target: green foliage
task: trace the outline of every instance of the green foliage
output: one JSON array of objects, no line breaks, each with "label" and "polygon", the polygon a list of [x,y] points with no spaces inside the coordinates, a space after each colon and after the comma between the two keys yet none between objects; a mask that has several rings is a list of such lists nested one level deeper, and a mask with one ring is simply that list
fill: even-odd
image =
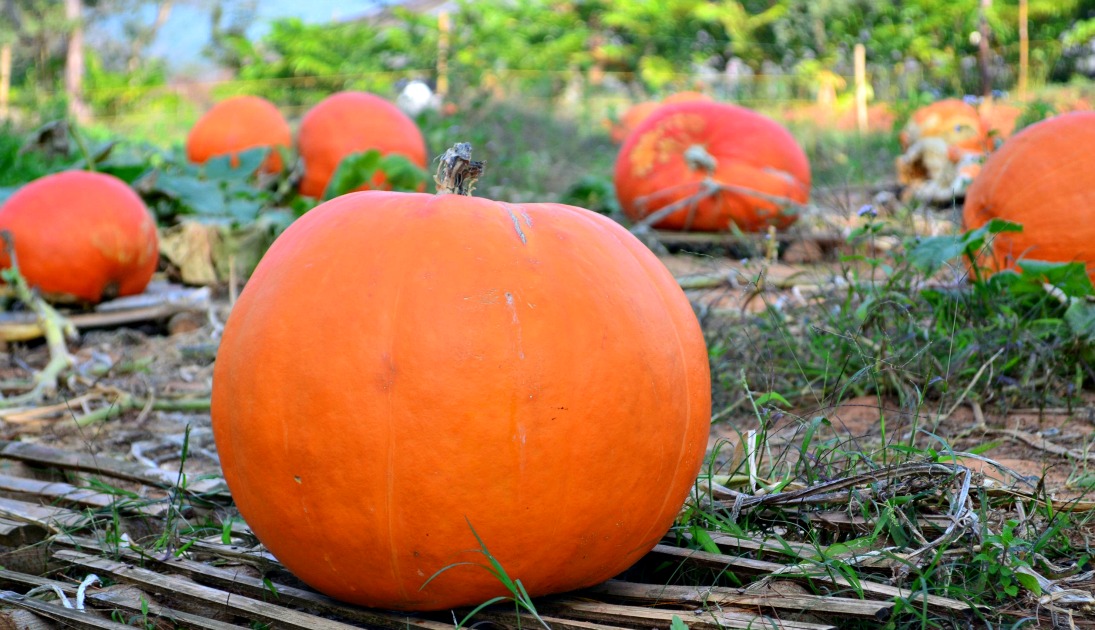
[{"label": "green foliage", "polygon": [[349,155],[342,159],[328,184],[324,196],[325,201],[355,190],[364,185],[377,185],[379,176],[383,175],[385,190],[416,192],[426,182],[427,173],[404,156],[399,154],[382,155],[378,150],[370,150]]}]

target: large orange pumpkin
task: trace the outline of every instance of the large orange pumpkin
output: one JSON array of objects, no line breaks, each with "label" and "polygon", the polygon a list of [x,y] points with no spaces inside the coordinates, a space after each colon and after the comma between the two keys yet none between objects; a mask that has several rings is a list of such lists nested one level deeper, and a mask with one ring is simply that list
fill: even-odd
[{"label": "large orange pumpkin", "polygon": [[[158,243],[155,221],[139,196],[121,180],[106,174],[81,171],[67,171],[40,178],[19,189],[0,208],[0,230],[12,233],[20,271],[30,285],[52,299],[67,301],[97,302],[103,299],[140,293],[145,289],[158,264]],[[0,252],[0,267],[10,267],[10,260],[5,250]]]},{"label": "large orange pumpkin", "polygon": [[1013,136],[989,157],[968,191],[963,214],[965,229],[976,229],[995,217],[1022,224],[1023,232],[1003,233],[994,236],[991,251],[982,262],[991,270],[1013,268],[1020,258],[1062,262],[1085,261],[1091,274],[1095,269],[1095,184],[1090,175],[1090,147],[1095,145],[1095,112],[1077,112],[1060,115],[1031,125]]},{"label": "large orange pumpkin", "polygon": [[950,147],[969,152],[982,152],[991,148],[987,126],[974,106],[960,99],[945,99],[920,108],[911,117],[899,135],[899,139],[903,149],[907,149],[916,141],[925,138],[942,138]]},{"label": "large orange pumpkin", "polygon": [[393,609],[439,609],[482,602],[507,591],[487,570],[475,533],[513,579],[520,579],[533,596],[579,588],[611,578],[649,551],[672,524],[699,471],[709,432],[710,378],[703,336],[687,299],[660,260],[617,223],[582,208],[546,203],[515,204],[465,196],[371,191],[343,195],[313,209],[282,233],[258,266],[227,321],[215,366],[212,400],[213,428],[225,476],[241,514],[270,551],[303,581],[331,596],[356,604]]},{"label": "large orange pumpkin", "polygon": [[[712,102],[687,102],[664,106],[631,134],[621,149],[615,165],[615,185],[621,207],[630,219],[637,221],[674,203],[681,202],[702,192],[707,179],[732,188],[710,194],[656,222],[653,227],[676,230],[717,231],[729,229],[732,224],[745,231],[759,231],[771,225],[784,229],[798,218],[789,206],[805,203],[808,199],[811,176],[807,157],[790,133],[776,122],[753,111],[737,106]],[[745,189],[764,195],[753,197]],[[775,198],[791,203],[777,203]]]},{"label": "large orange pumpkin", "polygon": [[215,156],[231,155],[233,165],[238,165],[238,153],[253,148],[270,147],[271,151],[263,164],[263,171],[275,173],[282,169],[283,163],[277,147],[289,148],[292,144],[292,133],[289,125],[275,105],[265,99],[255,96],[236,96],[217,103],[198,120],[189,132],[186,143],[186,151],[189,160],[200,164]]},{"label": "large orange pumpkin", "polygon": [[[401,154],[420,167],[426,167],[427,152],[424,139],[415,122],[391,103],[377,96],[365,92],[346,91],[327,97],[306,113],[301,122],[298,134],[298,148],[304,164],[304,174],[300,186],[300,194],[316,198],[322,197],[330,180],[342,159],[351,154],[375,149],[383,154],[396,153]],[[380,189],[384,187],[384,176],[379,173],[374,182],[360,189]]]}]

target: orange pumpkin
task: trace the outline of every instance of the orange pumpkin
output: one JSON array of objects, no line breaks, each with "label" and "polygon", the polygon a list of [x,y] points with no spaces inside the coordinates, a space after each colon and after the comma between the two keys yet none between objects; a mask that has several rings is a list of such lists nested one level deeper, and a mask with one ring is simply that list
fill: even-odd
[{"label": "orange pumpkin", "polygon": [[[737,106],[712,102],[688,102],[663,107],[631,134],[621,149],[615,165],[615,185],[621,207],[630,219],[637,221],[666,207],[702,193],[706,180],[732,187],[710,194],[656,222],[653,227],[675,230],[720,231],[729,229],[732,224],[745,231],[759,231],[771,225],[782,229],[793,223],[797,217],[793,212],[774,201],[773,196],[800,205],[808,200],[811,175],[807,157],[790,133],[777,123],[753,111]],[[745,189],[759,193],[765,197],[749,195]]]},{"label": "orange pumpkin", "polygon": [[[330,180],[342,159],[351,154],[375,149],[383,154],[400,153],[420,167],[426,167],[427,152],[424,139],[415,122],[391,103],[377,96],[362,92],[346,91],[327,97],[306,113],[301,122],[298,135],[298,149],[304,164],[304,174],[300,186],[300,194],[321,199]],[[385,185],[382,172],[378,174],[374,182],[359,189],[382,189]]]},{"label": "orange pumpkin", "polygon": [[944,139],[949,146],[970,152],[983,152],[991,148],[987,128],[978,111],[974,106],[959,99],[945,99],[918,109],[906,124],[899,137],[902,148],[907,149],[918,140],[931,137]]},{"label": "orange pumpkin", "polygon": [[258,265],[227,321],[213,375],[212,418],[222,468],[240,512],[264,545],[300,579],[330,596],[360,605],[422,611],[479,603],[507,591],[486,569],[475,535],[532,596],[569,590],[609,579],[649,551],[669,528],[694,482],[706,449],[710,414],[710,377],[703,336],[688,301],[662,262],[619,224],[584,209],[550,203],[505,203],[465,196],[371,191],[342,195],[311,210],[283,233]]},{"label": "orange pumpkin", "polygon": [[258,96],[238,96],[221,101],[204,114],[190,130],[186,143],[186,150],[189,161],[200,164],[215,156],[231,155],[234,167],[238,165],[238,152],[260,147],[270,147],[271,151],[262,166],[262,170],[272,173],[280,172],[283,167],[282,159],[276,147],[289,148],[292,144],[292,133],[288,123],[274,104]]},{"label": "orange pumpkin", "polygon": [[963,213],[963,222],[966,229],[976,229],[995,217],[1022,224],[1023,232],[995,234],[991,249],[982,262],[991,271],[1014,267],[1020,258],[1062,262],[1085,261],[1091,274],[1095,269],[1095,185],[1090,176],[1090,148],[1095,142],[1095,112],[1076,112],[1056,116],[1025,128],[1011,138],[989,157],[968,191]]},{"label": "orange pumpkin", "polygon": [[[67,171],[40,178],[17,190],[0,208],[0,230],[12,233],[20,271],[29,285],[38,289],[49,298],[64,301],[98,302],[107,298],[142,293],[158,265],[158,242],[155,222],[141,198],[123,181],[107,174],[79,171]],[[0,251],[0,267],[8,267],[11,263],[6,251]]]}]

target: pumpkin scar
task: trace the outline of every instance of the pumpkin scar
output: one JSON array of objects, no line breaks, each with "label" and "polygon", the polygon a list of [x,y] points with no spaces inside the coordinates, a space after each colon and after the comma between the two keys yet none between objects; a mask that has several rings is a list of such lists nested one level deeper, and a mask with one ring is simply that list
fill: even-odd
[{"label": "pumpkin scar", "polygon": [[517,343],[518,355],[520,359],[524,359],[524,357],[521,330],[520,324],[515,306],[515,302],[512,293],[506,292],[505,294],[506,302],[512,314],[512,321],[516,328],[517,334]]},{"label": "pumpkin scar", "polygon": [[[513,223],[515,229],[520,238],[520,239],[523,244],[527,244],[527,238],[521,227],[520,222],[518,218],[512,211],[507,208],[507,212],[509,215]],[[528,224],[531,226],[531,223]],[[526,219],[527,221],[527,214]]]}]

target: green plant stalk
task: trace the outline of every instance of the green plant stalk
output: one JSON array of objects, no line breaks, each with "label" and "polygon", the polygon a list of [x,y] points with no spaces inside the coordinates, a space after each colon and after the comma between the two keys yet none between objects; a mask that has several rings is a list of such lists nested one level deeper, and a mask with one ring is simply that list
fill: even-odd
[{"label": "green plant stalk", "polygon": [[[142,409],[149,405],[149,401],[129,395],[124,395],[110,405],[75,418],[75,424],[80,427],[84,427],[116,417],[127,411],[135,409]],[[151,400],[151,409],[161,411],[209,411],[211,404],[211,398],[199,398],[183,400]]]}]

